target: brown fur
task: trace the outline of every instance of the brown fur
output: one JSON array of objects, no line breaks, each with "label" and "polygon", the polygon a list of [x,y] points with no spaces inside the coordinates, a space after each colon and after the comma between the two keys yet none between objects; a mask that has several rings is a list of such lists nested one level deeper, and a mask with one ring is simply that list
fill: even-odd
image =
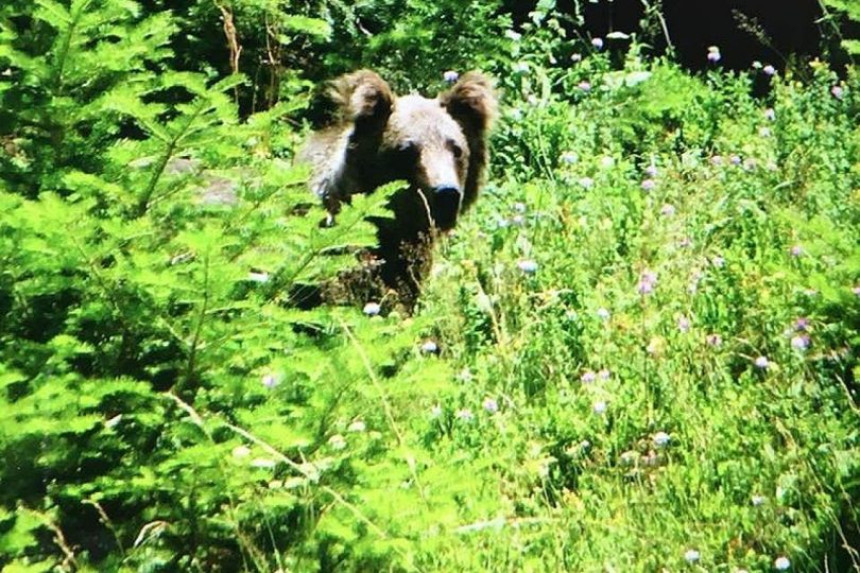
[{"label": "brown fur", "polygon": [[369,193],[385,183],[401,179],[409,182],[409,188],[394,195],[390,203],[395,219],[376,219],[379,248],[373,253],[383,262],[375,273],[385,286],[396,290],[403,305],[411,310],[420,289],[420,283],[431,263],[433,237],[439,231],[446,231],[454,226],[459,215],[476,201],[488,160],[487,135],[496,112],[496,98],[490,81],[480,73],[468,72],[448,90],[431,99],[417,95],[395,96],[382,78],[373,71],[361,70],[332,81],[329,96],[338,107],[335,124],[312,135],[298,158],[312,165],[311,189],[321,198],[333,217],[355,193]]}]

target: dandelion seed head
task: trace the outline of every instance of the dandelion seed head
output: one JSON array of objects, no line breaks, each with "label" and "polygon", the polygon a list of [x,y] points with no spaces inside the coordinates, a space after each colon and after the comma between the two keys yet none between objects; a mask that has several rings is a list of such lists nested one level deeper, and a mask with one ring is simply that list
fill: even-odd
[{"label": "dandelion seed head", "polygon": [[654,434],[652,439],[655,446],[660,447],[664,447],[669,444],[671,440],[671,436],[665,432],[661,431]]},{"label": "dandelion seed head", "polygon": [[432,354],[438,353],[439,349],[438,344],[433,340],[426,340],[421,346],[421,350],[423,353]]},{"label": "dandelion seed head", "polygon": [[379,314],[381,310],[381,306],[376,302],[367,302],[363,308],[363,313],[368,316],[375,316]]},{"label": "dandelion seed head", "polygon": [[532,260],[525,259],[527,260],[521,260],[517,263],[517,267],[524,273],[529,274],[534,274],[538,269],[538,263]]}]

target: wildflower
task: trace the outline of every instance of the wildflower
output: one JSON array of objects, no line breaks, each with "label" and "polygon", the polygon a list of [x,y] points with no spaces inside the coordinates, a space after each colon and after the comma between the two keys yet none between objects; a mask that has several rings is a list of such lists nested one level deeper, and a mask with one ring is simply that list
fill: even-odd
[{"label": "wildflower", "polygon": [[264,272],[251,271],[248,276],[248,280],[252,282],[261,283],[265,283],[269,281],[269,274]]},{"label": "wildflower", "polygon": [[776,117],[775,112],[773,108],[768,108],[764,110],[764,116],[767,120],[772,121],[774,121]]},{"label": "wildflower", "polygon": [[710,334],[706,336],[706,343],[711,346],[718,347],[722,345],[722,337],[718,334]]},{"label": "wildflower", "polygon": [[753,506],[758,507],[764,504],[765,500],[765,497],[760,495],[753,495],[751,499],[751,502]]},{"label": "wildflower", "polygon": [[770,365],[769,360],[764,356],[758,356],[754,361],[754,365],[758,368],[763,369],[767,369]]},{"label": "wildflower", "polygon": [[725,260],[722,256],[716,255],[718,256],[713,257],[711,261],[712,265],[717,268],[722,268],[725,264]]},{"label": "wildflower", "polygon": [[581,382],[585,384],[589,384],[595,382],[597,376],[593,371],[589,370],[581,375]]},{"label": "wildflower", "polygon": [[653,293],[654,284],[647,281],[641,280],[637,287],[637,292],[641,295],[645,295]]},{"label": "wildflower", "polygon": [[349,425],[347,429],[349,432],[358,433],[364,432],[366,429],[366,424],[361,420],[355,420]]},{"label": "wildflower", "polygon": [[571,55],[571,60],[574,62],[580,62],[582,59],[582,55],[578,53],[575,53]]},{"label": "wildflower", "polygon": [[578,162],[579,158],[577,154],[569,151],[563,153],[560,157],[561,162],[570,165]]},{"label": "wildflower", "polygon": [[442,416],[443,410],[441,406],[437,404],[437,405],[432,406],[430,412],[431,418],[436,419]]},{"label": "wildflower", "polygon": [[[610,312],[606,309],[601,307],[596,312],[597,316],[602,320],[608,320],[611,316]],[[860,289],[860,287],[857,288]],[[857,294],[860,295],[860,293]]]},{"label": "wildflower", "polygon": [[538,269],[538,265],[535,261],[528,259],[524,260],[520,260],[517,264],[518,268],[523,272],[527,274],[531,274],[535,273]]},{"label": "wildflower", "polygon": [[363,309],[363,313],[368,316],[375,316],[379,314],[381,310],[381,306],[375,302],[368,302]]},{"label": "wildflower", "polygon": [[261,383],[264,387],[268,389],[272,389],[280,383],[280,379],[276,376],[272,374],[267,374],[262,377]]},{"label": "wildflower", "polygon": [[700,558],[700,552],[694,549],[689,549],[684,553],[684,558],[688,563],[692,564],[698,562]]},{"label": "wildflower", "polygon": [[592,178],[588,177],[584,177],[579,180],[579,184],[583,187],[587,189],[588,189],[592,188],[594,184],[594,180]]},{"label": "wildflower", "polygon": [[664,216],[668,216],[666,217],[672,216],[675,214],[676,210],[674,206],[670,204],[664,204],[661,208],[661,214]]},{"label": "wildflower", "polygon": [[790,254],[794,257],[799,257],[804,254],[804,250],[802,246],[800,245],[793,245],[790,250]]},{"label": "wildflower", "polygon": [[598,37],[591,40],[591,42],[592,46],[598,50],[602,49],[604,45],[604,43],[603,39]]},{"label": "wildflower", "polygon": [[339,434],[335,434],[329,438],[328,443],[334,450],[342,450],[346,448],[347,444],[346,440],[343,436]]},{"label": "wildflower", "polygon": [[490,414],[494,414],[499,411],[499,407],[497,401],[491,398],[486,398],[483,402],[483,406],[484,410]]},{"label": "wildflower", "polygon": [[453,70],[448,70],[443,73],[443,78],[445,82],[451,83],[455,83],[459,78],[459,73]]},{"label": "wildflower", "polygon": [[763,138],[767,138],[771,136],[772,132],[770,128],[766,127],[761,127],[758,132],[759,136]]},{"label": "wildflower", "polygon": [[778,570],[783,571],[788,570],[791,566],[790,560],[783,556],[777,558],[774,562],[774,567]]},{"label": "wildflower", "polygon": [[836,85],[831,88],[830,92],[836,99],[841,100],[843,99],[844,94],[844,90],[840,85]]},{"label": "wildflower", "polygon": [[474,419],[473,413],[468,409],[460,409],[455,413],[455,417],[461,420],[466,421],[470,421]]},{"label": "wildflower", "polygon": [[742,161],[740,156],[736,154],[732,154],[730,157],[730,163],[735,166],[740,165]]},{"label": "wildflower", "polygon": [[805,350],[809,347],[810,339],[808,335],[797,335],[791,338],[791,345],[793,349],[800,350]]},{"label": "wildflower", "polygon": [[435,341],[431,340],[426,340],[421,346],[421,351],[428,354],[434,354],[438,353],[439,349],[438,345]]},{"label": "wildflower", "polygon": [[762,68],[762,64],[760,61],[756,60],[752,62],[751,67],[754,69],[758,70]]},{"label": "wildflower", "polygon": [[599,415],[603,415],[607,409],[607,405],[605,401],[596,401],[593,405],[592,409],[595,414]]},{"label": "wildflower", "polygon": [[649,294],[653,291],[657,281],[657,275],[653,271],[645,270],[640,274],[640,281],[637,288],[637,292],[642,295]]},{"label": "wildflower", "polygon": [[582,91],[585,92],[589,92],[592,88],[590,82],[586,81],[582,81],[578,84],[578,88]]},{"label": "wildflower", "polygon": [[249,447],[243,445],[235,447],[232,451],[232,455],[237,458],[243,458],[249,456],[251,451]]},{"label": "wildflower", "polygon": [[645,173],[651,178],[657,177],[658,173],[658,168],[652,163],[644,169]]},{"label": "wildflower", "polygon": [[655,434],[652,439],[655,446],[659,447],[663,447],[669,444],[671,437],[668,433],[661,431]]},{"label": "wildflower", "polygon": [[715,64],[721,60],[721,54],[719,48],[716,46],[711,46],[708,48],[707,59],[708,61]]},{"label": "wildflower", "polygon": [[852,290],[853,294],[854,294],[859,297],[860,297],[860,286],[855,286]]},{"label": "wildflower", "polygon": [[603,156],[600,161],[602,167],[607,169],[613,167],[615,163],[615,159],[611,156]]},{"label": "wildflower", "polygon": [[607,369],[603,368],[605,369],[601,369],[598,373],[598,377],[602,380],[608,380],[611,376],[611,372]]},{"label": "wildflower", "polygon": [[763,73],[764,73],[769,76],[772,76],[776,74],[776,70],[773,65],[767,64],[769,65],[765,65],[762,69]]},{"label": "wildflower", "polygon": [[465,366],[460,372],[457,376],[458,380],[465,383],[472,382],[473,376],[469,368]]},{"label": "wildflower", "polygon": [[647,353],[652,356],[656,356],[660,352],[661,348],[661,343],[660,339],[655,338],[650,341],[646,348]]},{"label": "wildflower", "polygon": [[804,317],[800,317],[795,321],[794,326],[795,331],[804,331],[802,332],[808,331],[809,327],[809,320]]},{"label": "wildflower", "polygon": [[681,316],[678,320],[677,324],[678,330],[682,333],[687,333],[691,327],[691,323],[689,319],[685,316]]},{"label": "wildflower", "polygon": [[678,247],[683,248],[687,248],[691,247],[693,243],[691,238],[688,236],[683,237],[678,243]]},{"label": "wildflower", "polygon": [[510,223],[516,226],[523,226],[525,223],[525,218],[520,214],[516,214],[511,218]]},{"label": "wildflower", "polygon": [[513,209],[515,212],[520,214],[525,213],[526,209],[526,205],[521,202],[517,202],[513,204]]},{"label": "wildflower", "polygon": [[711,165],[717,166],[722,165],[723,161],[723,157],[720,155],[715,155],[710,158]]},{"label": "wildflower", "polygon": [[644,180],[643,180],[641,184],[641,187],[644,191],[649,192],[653,190],[656,186],[656,184],[655,180],[649,178]]}]

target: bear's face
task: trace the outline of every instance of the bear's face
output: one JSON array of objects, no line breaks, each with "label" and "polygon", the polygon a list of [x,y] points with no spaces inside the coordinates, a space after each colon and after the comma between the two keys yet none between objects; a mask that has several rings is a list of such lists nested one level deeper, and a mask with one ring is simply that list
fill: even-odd
[{"label": "bear's face", "polygon": [[398,179],[410,182],[410,189],[406,192],[419,194],[418,201],[429,211],[433,223],[439,230],[449,230],[454,226],[463,204],[470,160],[469,144],[461,126],[447,111],[438,99],[428,99],[414,94],[396,99],[384,130],[374,163],[381,184]]},{"label": "bear's face", "polygon": [[381,185],[396,180],[407,180],[411,187],[391,200],[397,226],[404,238],[423,233],[433,227],[446,231],[454,226],[460,213],[471,205],[477,196],[487,159],[487,132],[496,109],[496,99],[490,81],[480,73],[468,72],[448,90],[431,99],[417,95],[395,96],[386,82],[377,74],[369,70],[361,70],[334,80],[329,93],[339,112],[339,120],[335,126],[314,135],[299,158],[314,165],[312,187],[333,214],[355,193],[370,193]]}]

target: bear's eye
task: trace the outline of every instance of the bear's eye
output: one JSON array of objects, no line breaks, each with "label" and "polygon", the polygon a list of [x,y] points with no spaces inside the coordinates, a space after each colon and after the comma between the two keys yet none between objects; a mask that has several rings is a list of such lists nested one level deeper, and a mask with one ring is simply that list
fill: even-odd
[{"label": "bear's eye", "polygon": [[463,150],[461,146],[451,140],[448,142],[448,146],[451,151],[456,159],[461,158],[463,154]]}]

